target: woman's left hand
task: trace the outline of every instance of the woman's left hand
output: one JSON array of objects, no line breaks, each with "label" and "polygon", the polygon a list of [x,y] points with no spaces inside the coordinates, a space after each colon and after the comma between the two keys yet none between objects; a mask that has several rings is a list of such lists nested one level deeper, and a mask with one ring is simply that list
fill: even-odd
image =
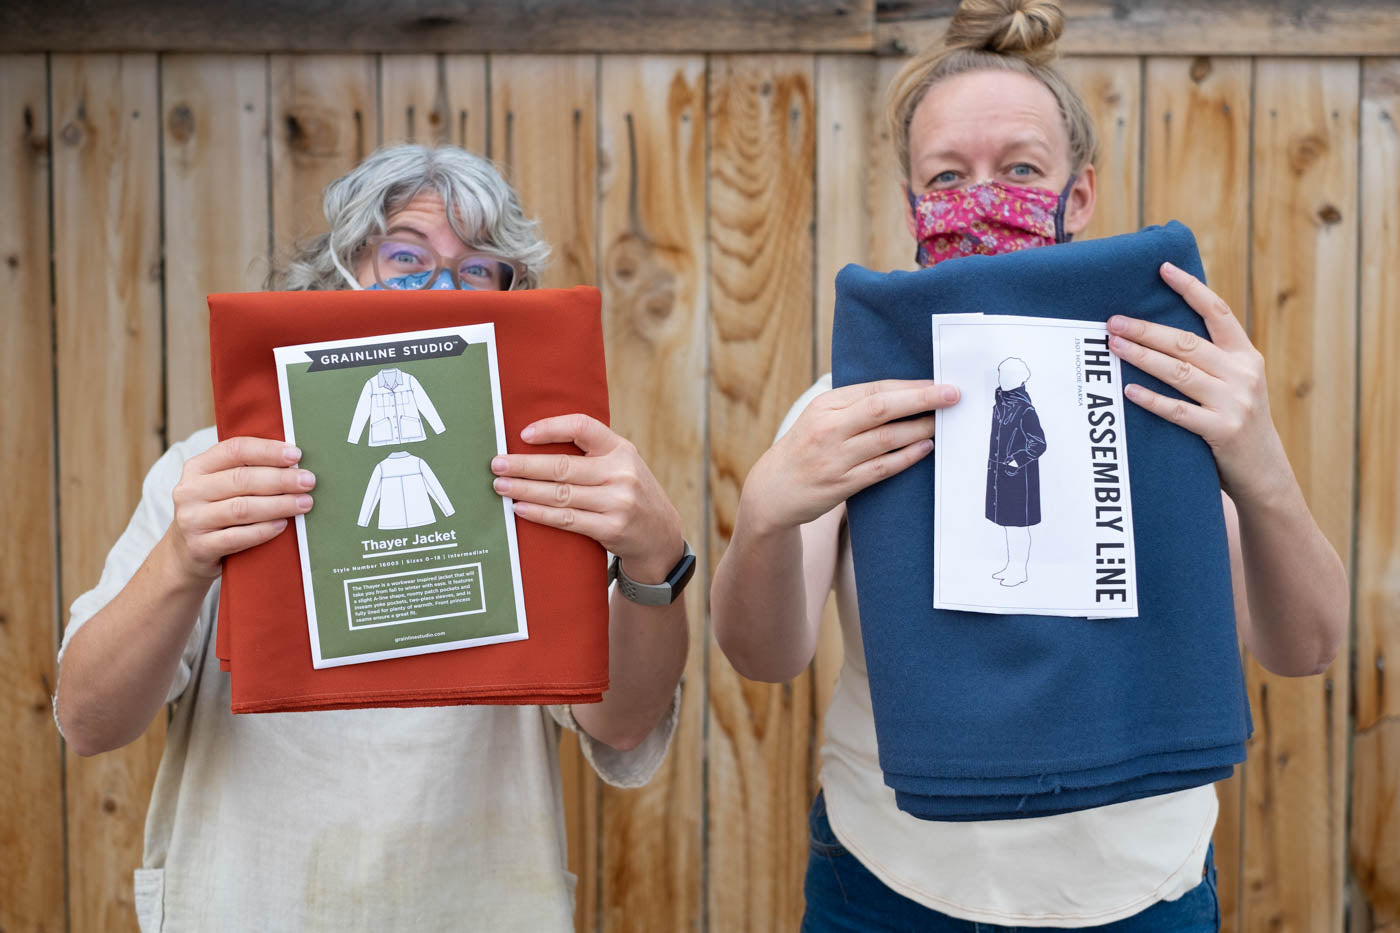
[{"label": "woman's left hand", "polygon": [[1164,281],[1204,319],[1211,340],[1207,341],[1190,332],[1119,315],[1109,319],[1110,349],[1125,361],[1168,384],[1195,402],[1166,397],[1135,383],[1125,386],[1124,396],[1148,410],[1201,436],[1211,446],[1221,475],[1222,487],[1234,499],[1266,496],[1281,483],[1292,483],[1292,474],[1270,414],[1264,360],[1225,301],[1194,276],[1166,262],[1159,271]]},{"label": "woman's left hand", "polygon": [[633,445],[596,419],[579,413],[538,420],[524,428],[520,437],[529,444],[573,443],[584,452],[583,456],[564,454],[517,454],[496,456],[491,463],[495,491],[514,500],[514,512],[525,520],[586,535],[620,558],[628,576],[643,583],[662,582],[684,552],[683,535],[679,513]]}]

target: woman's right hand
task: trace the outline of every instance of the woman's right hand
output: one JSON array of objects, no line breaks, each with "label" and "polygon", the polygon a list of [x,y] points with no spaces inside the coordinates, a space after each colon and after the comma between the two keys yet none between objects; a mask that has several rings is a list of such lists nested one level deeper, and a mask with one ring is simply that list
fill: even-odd
[{"label": "woman's right hand", "polygon": [[174,519],[166,534],[183,568],[193,576],[211,580],[219,574],[223,557],[268,541],[284,529],[289,519],[312,508],[311,490],[316,480],[312,472],[298,468],[301,450],[285,442],[246,436],[227,439],[185,463],[181,479],[173,491]]},{"label": "woman's right hand", "polygon": [[960,397],[958,388],[925,380],[886,380],[837,388],[815,398],[784,435],[758,460],[745,483],[743,498],[758,528],[769,531],[800,526],[826,513],[857,492],[914,464],[933,450],[934,411],[954,405]]}]

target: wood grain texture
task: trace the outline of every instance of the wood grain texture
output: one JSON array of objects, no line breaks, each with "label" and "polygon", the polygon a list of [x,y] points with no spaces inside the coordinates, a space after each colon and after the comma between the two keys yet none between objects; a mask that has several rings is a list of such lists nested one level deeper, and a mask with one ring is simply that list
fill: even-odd
[{"label": "wood grain texture", "polygon": [[539,219],[543,235],[553,249],[542,287],[568,287],[580,284],[597,284],[597,126],[597,58],[593,56],[568,56],[494,55],[491,62],[491,129],[490,156],[503,167],[520,195],[527,215]]},{"label": "wood grain texture", "polygon": [[1400,926],[1400,682],[1394,670],[1400,663],[1400,472],[1395,455],[1400,448],[1400,377],[1394,364],[1400,354],[1400,185],[1395,169],[1400,162],[1400,59],[1368,60],[1363,66],[1361,113],[1361,321],[1361,392],[1356,572],[1355,729],[1351,799],[1350,866],[1375,927]]},{"label": "wood grain texture", "polygon": [[370,55],[273,55],[270,60],[272,175],[272,221],[276,254],[284,257],[294,242],[327,232],[321,203],[325,186],[355,166],[378,145],[378,120],[376,60]]},{"label": "wood grain texture", "polygon": [[[1357,200],[1356,191],[1359,63],[1355,60],[1303,62],[1268,59],[1256,63],[1255,83],[1253,235],[1255,252],[1251,280],[1251,336],[1269,362],[1270,408],[1292,465],[1318,524],[1348,565],[1352,532],[1355,397]],[[1268,675],[1251,662],[1247,679],[1257,727],[1246,766],[1245,863],[1242,930],[1310,931],[1342,928],[1349,642],[1327,673],[1318,677],[1290,679]]]},{"label": "wood grain texture", "polygon": [[11,403],[0,409],[0,467],[14,484],[5,506],[5,522],[16,542],[0,550],[0,760],[6,761],[6,778],[0,785],[0,851],[4,851],[6,867],[0,874],[0,929],[15,931],[60,930],[64,924],[62,747],[53,723],[50,703],[55,681],[54,653],[58,628],[53,439],[54,421],[52,329],[53,323],[48,270],[50,219],[48,196],[49,167],[48,84],[44,56],[0,56],[0,183],[0,203],[7,207],[0,219],[0,285],[8,299],[0,323],[0,390]]},{"label": "wood grain texture", "polygon": [[442,5],[376,3],[371,0],[253,0],[237,5],[193,4],[172,0],[112,0],[98,5],[72,0],[13,0],[0,8],[0,51],[94,51],[141,50],[322,52],[364,51],[563,52],[600,51],[629,52],[870,50],[874,23],[874,0],[662,0],[534,0],[526,5],[508,0]]},{"label": "wood grain texture", "polygon": [[[538,219],[543,237],[554,248],[541,287],[565,287],[598,284],[597,253],[597,58],[590,56],[493,56],[490,65],[491,119],[489,156],[501,167],[520,196],[526,216]],[[596,929],[600,917],[602,882],[600,871],[600,782],[580,753],[576,736],[566,734],[560,744],[569,869],[577,875],[575,929],[581,933]]]},{"label": "wood grain texture", "polygon": [[[156,58],[152,55],[54,56],[51,61],[53,127],[53,231],[55,291],[62,606],[96,584],[107,552],[139,501],[141,480],[162,450],[159,135]],[[144,737],[117,751],[86,760],[67,755],[67,802],[71,923],[74,930],[135,930],[131,871],[140,864],[144,815],[163,743],[164,717],[160,716]]]},{"label": "wood grain texture", "polygon": [[165,228],[166,360],[167,437],[176,441],[213,422],[212,390],[209,369],[207,294],[259,290],[267,274],[269,241],[267,63],[263,56],[205,56],[171,55],[161,60],[164,147],[162,208]]},{"label": "wood grain texture", "polygon": [[[1069,24],[1061,41],[1062,51],[1075,54],[1278,55],[1397,54],[1400,50],[1400,21],[1392,0],[1330,0],[1326,3],[1306,3],[1295,0],[1237,0],[1225,4],[1216,0],[1064,0],[1060,3]],[[876,50],[901,54],[919,50],[940,39],[957,7],[959,0],[898,0],[880,4],[875,36]]]},{"label": "wood grain texture", "polygon": [[[1190,227],[1196,236],[1208,282],[1243,321],[1247,323],[1250,257],[1249,226],[1250,202],[1250,117],[1252,82],[1251,63],[1247,58],[1148,58],[1144,99],[1145,147],[1143,190],[1144,224],[1161,224],[1175,218]],[[1220,807],[1214,839],[1222,933],[1235,933],[1239,928],[1243,848],[1241,840],[1245,768],[1237,768],[1234,776],[1216,786]]]},{"label": "wood grain texture", "polygon": [[[742,482],[753,462],[766,450],[784,412],[810,382],[812,366],[813,267],[814,89],[812,58],[795,56],[725,57],[711,59],[709,110],[711,377],[709,400],[711,519],[711,567],[720,556],[731,534]],[[708,925],[711,930],[795,929],[799,921],[807,836],[805,814],[810,785],[811,685],[809,673],[781,686],[743,680],[717,650],[710,653],[710,724],[708,740]]]},{"label": "wood grain texture", "polygon": [[1097,192],[1096,208],[1088,228],[1078,236],[1082,240],[1132,232],[1141,228],[1140,201],[1141,179],[1142,94],[1141,63],[1136,57],[1111,56],[1067,58],[1063,63],[1063,72],[1078,90],[1095,122],[1100,137],[1096,164]]},{"label": "wood grain texture", "polygon": [[600,254],[613,428],[637,446],[680,512],[683,524],[703,560],[686,594],[691,636],[680,719],[666,763],[646,787],[630,791],[603,788],[603,930],[698,930],[701,900],[701,826],[705,650],[708,643],[704,612],[709,574],[702,557],[705,520],[706,247],[705,240],[705,63],[703,58],[613,57],[603,62],[600,85]]},{"label": "wood grain texture", "polygon": [[427,144],[454,144],[482,154],[486,151],[487,115],[487,73],[485,56],[476,55],[395,55],[383,55],[380,60],[380,95],[383,143],[412,142]]}]

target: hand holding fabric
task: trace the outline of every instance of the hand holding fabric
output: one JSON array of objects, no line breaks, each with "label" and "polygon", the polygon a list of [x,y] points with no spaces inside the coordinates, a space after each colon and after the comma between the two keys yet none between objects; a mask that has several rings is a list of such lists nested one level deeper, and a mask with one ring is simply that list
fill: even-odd
[{"label": "hand holding fabric", "polygon": [[752,511],[761,527],[773,529],[798,527],[823,515],[859,491],[918,462],[933,449],[934,411],[955,404],[959,397],[958,389],[924,380],[883,380],[838,388],[815,397],[790,428],[756,463],[744,484],[743,507]]},{"label": "hand holding fabric", "polygon": [[571,414],[536,421],[522,430],[521,438],[529,444],[574,443],[585,455],[549,454],[496,456],[491,464],[496,492],[514,498],[514,512],[523,519],[586,535],[620,558],[629,577],[644,583],[660,583],[683,554],[683,533],[679,514],[634,445],[599,421],[582,414]]},{"label": "hand holding fabric", "polygon": [[302,452],[285,442],[255,437],[232,437],[185,462],[181,479],[173,491],[174,515],[168,534],[182,565],[191,575],[211,580],[220,574],[222,558],[268,541],[282,531],[290,518],[310,510],[313,500],[308,493],[315,485],[315,475],[297,467]]},{"label": "hand holding fabric", "polygon": [[1163,280],[1201,316],[1211,337],[1209,341],[1182,330],[1118,315],[1109,319],[1110,349],[1120,358],[1168,384],[1196,403],[1166,397],[1135,384],[1126,385],[1124,393],[1132,402],[1202,437],[1213,450],[1225,491],[1236,501],[1261,500],[1295,482],[1270,414],[1263,358],[1226,302],[1194,276],[1167,262],[1159,268]]}]

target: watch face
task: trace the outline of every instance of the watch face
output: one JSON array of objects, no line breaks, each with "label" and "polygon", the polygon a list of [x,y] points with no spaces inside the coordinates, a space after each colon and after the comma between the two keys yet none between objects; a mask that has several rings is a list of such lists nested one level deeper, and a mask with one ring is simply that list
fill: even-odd
[{"label": "watch face", "polygon": [[671,585],[673,601],[683,589],[693,576],[697,563],[695,555],[687,549],[687,554],[673,572],[667,583]]}]

